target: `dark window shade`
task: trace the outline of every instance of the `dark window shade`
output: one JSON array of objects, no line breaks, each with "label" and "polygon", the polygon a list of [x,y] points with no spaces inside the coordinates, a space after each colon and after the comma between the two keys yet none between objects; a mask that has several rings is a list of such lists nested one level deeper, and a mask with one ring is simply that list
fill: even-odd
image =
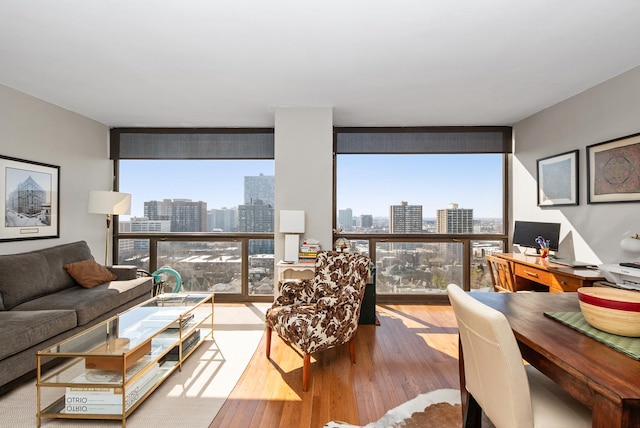
[{"label": "dark window shade", "polygon": [[446,128],[335,128],[335,150],[337,154],[431,154],[494,153],[512,153],[512,128],[508,127],[453,127]]},{"label": "dark window shade", "polygon": [[201,131],[190,132],[182,130],[171,132],[165,130],[137,132],[136,130],[125,131],[114,128],[111,132],[111,144],[110,159],[274,159],[274,134],[272,129],[253,131],[255,130],[205,132]]}]

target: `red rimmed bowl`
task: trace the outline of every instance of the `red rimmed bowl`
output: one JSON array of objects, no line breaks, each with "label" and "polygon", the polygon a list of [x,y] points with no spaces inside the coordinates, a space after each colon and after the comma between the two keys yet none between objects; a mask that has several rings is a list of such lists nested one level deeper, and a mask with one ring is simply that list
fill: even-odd
[{"label": "red rimmed bowl", "polygon": [[577,290],[578,294],[581,311],[586,321],[592,326],[606,332],[618,335],[632,337],[640,337],[640,292],[609,287],[582,287]]}]

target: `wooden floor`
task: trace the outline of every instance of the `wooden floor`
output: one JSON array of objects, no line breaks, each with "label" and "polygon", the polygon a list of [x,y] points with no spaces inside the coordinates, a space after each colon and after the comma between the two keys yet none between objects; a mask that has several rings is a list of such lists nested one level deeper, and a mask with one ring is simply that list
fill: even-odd
[{"label": "wooden floor", "polygon": [[332,420],[363,425],[377,420],[389,410],[422,393],[442,388],[459,388],[458,367],[458,340],[456,323],[451,306],[419,305],[377,305],[377,313],[381,326],[361,325],[355,337],[357,363],[351,366],[348,346],[342,346],[313,355],[309,392],[302,392],[302,357],[273,334],[271,360],[266,359],[264,337],[248,368],[210,426],[225,428],[266,427],[320,427]]}]

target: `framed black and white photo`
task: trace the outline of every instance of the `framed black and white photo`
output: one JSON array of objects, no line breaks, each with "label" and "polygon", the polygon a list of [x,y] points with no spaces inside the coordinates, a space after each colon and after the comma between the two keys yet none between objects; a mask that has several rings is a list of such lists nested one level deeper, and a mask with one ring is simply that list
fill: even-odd
[{"label": "framed black and white photo", "polygon": [[578,150],[572,151],[536,160],[537,162],[538,206],[566,206],[579,204],[578,171]]},{"label": "framed black and white photo", "polygon": [[9,157],[0,155],[0,192],[2,196],[0,200],[0,208],[3,215],[3,220],[0,225],[0,242],[34,239],[59,238],[59,177],[60,167],[42,163]]},{"label": "framed black and white photo", "polygon": [[587,147],[588,204],[600,203],[631,202],[640,201],[640,133],[588,146]]}]

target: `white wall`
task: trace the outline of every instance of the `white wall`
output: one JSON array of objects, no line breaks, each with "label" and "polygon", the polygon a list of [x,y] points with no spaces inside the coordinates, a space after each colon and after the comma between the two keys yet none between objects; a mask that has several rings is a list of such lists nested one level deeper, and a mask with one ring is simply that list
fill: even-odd
[{"label": "white wall", "polygon": [[322,249],[332,249],[332,235],[333,149],[333,121],[331,108],[278,108],[275,113],[275,256],[276,261],[282,260],[284,253],[284,235],[278,232],[280,210],[305,210],[305,234],[300,237],[314,238],[320,241]]},{"label": "white wall", "polygon": [[[586,146],[640,132],[640,66],[538,113],[516,124],[514,128],[515,147],[513,156],[511,196],[513,220],[549,221],[562,223],[559,256],[572,258],[593,263],[611,263],[640,259],[640,254],[631,254],[620,249],[619,242],[623,237],[640,232],[640,203],[587,204]],[[579,206],[541,208],[537,206],[536,160],[579,148]]]},{"label": "white wall", "polygon": [[23,241],[0,242],[0,255],[27,251],[80,240],[87,240],[97,261],[103,262],[106,224],[103,216],[87,213],[88,190],[111,190],[111,163],[108,159],[108,145],[109,131],[107,126],[4,86],[0,85],[0,154],[6,156],[60,166],[60,238]]}]

